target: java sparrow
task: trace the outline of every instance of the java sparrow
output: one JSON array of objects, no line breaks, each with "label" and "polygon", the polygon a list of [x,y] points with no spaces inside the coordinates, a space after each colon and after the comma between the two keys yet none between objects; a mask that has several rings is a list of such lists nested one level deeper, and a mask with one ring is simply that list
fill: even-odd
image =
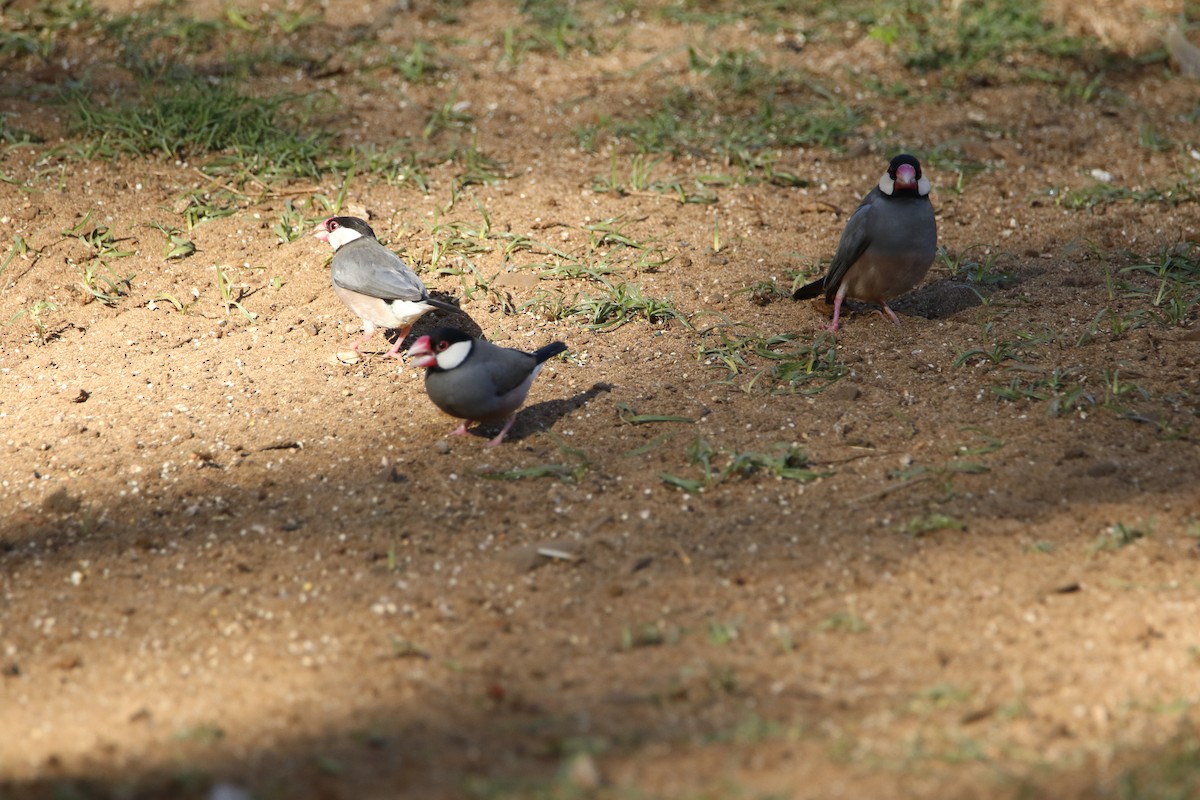
[{"label": "java sparrow", "polygon": [[503,429],[487,446],[499,446],[515,421],[516,413],[525,401],[532,383],[546,360],[567,350],[565,343],[554,342],[532,352],[500,347],[482,339],[474,339],[462,331],[451,328],[438,328],[429,334],[418,338],[409,349],[410,361],[417,366],[426,368],[425,387],[430,400],[445,413],[465,421],[451,435],[465,435],[470,422],[504,422]]},{"label": "java sparrow", "polygon": [[914,288],[925,276],[936,255],[937,235],[934,210],[929,198],[930,181],[923,177],[920,162],[911,155],[901,154],[892,159],[886,172],[847,221],[834,256],[825,276],[795,290],[793,299],[813,298],[824,292],[827,302],[833,302],[834,312],[829,330],[836,331],[839,325],[841,306],[845,297],[878,303],[896,325],[900,321],[886,302]]},{"label": "java sparrow", "polygon": [[353,346],[355,352],[375,334],[377,328],[399,329],[400,334],[386,355],[399,359],[398,350],[416,320],[435,307],[450,311],[457,311],[455,306],[432,298],[421,280],[401,258],[378,242],[374,232],[364,220],[355,217],[337,216],[324,220],[313,230],[313,236],[331,245],[334,250],[331,267],[331,283],[339,299],[363,321],[364,335]]}]

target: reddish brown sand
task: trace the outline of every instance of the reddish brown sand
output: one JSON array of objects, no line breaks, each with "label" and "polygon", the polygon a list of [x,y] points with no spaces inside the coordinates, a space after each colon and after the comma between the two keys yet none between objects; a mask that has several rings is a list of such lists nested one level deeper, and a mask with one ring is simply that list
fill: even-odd
[{"label": "reddish brown sand", "polygon": [[[346,145],[413,136],[454,88],[474,120],[463,138],[506,166],[507,180],[464,188],[448,210],[459,166],[429,168],[430,191],[357,174],[346,203],[421,269],[432,290],[462,298],[464,280],[427,270],[449,221],[523,235],[572,254],[585,251],[594,224],[611,219],[668,263],[640,273],[619,253],[618,272],[692,320],[597,329],[505,307],[596,288],[583,280],[539,280],[527,250],[505,259],[500,237],[470,260],[498,291],[461,299],[464,316],[428,316],[415,331],[450,322],[526,350],[561,338],[571,354],[545,368],[507,444],[490,450],[483,435],[446,439],[454,424],[426,400],[417,370],[375,355],[350,365],[337,360],[358,329],[328,287],[327,248],[308,236],[286,245],[271,231],[289,200],[339,192],[340,176],[255,189],[234,215],[195,227],[195,255],[167,262],[156,222],[181,227],[180,194],[220,188],[191,165],[153,157],[94,162],[43,156],[69,132],[53,86],[92,70],[96,80],[128,80],[79,40],[66,63],[1,58],[0,114],[49,141],[0,155],[0,259],[18,234],[30,246],[0,273],[0,320],[49,299],[43,344],[28,313],[0,329],[0,797],[254,797],[974,798],[1108,796],[1123,768],[1157,761],[1193,720],[1200,689],[1196,313],[1174,320],[1153,304],[1156,280],[1121,270],[1197,237],[1196,204],[1123,201],[1089,210],[1060,205],[1062,191],[1095,185],[1094,169],[1129,190],[1196,184],[1196,86],[1156,63],[1117,62],[1091,101],[1009,70],[926,103],[868,94],[862,76],[916,81],[860,27],[797,41],[747,24],[713,29],[627,14],[600,27],[608,46],[562,59],[547,51],[502,63],[503,29],[525,22],[503,2],[467,3],[449,24],[418,2],[411,11],[332,0],[304,46],[330,58],[318,76],[282,69],[261,77],[252,90],[332,93],[318,120]],[[776,66],[806,69],[866,111],[861,133],[844,151],[784,149],[776,166],[807,185],[715,185],[716,204],[680,204],[670,192],[598,193],[595,179],[630,174],[631,148],[608,139],[584,153],[574,133],[588,123],[652,107],[666,84],[690,81],[687,45],[751,49]],[[977,285],[939,261],[920,288],[896,302],[900,328],[861,306],[835,338],[847,374],[823,392],[789,391],[756,355],[736,377],[700,353],[718,340],[708,326],[817,341],[829,310],[749,288],[828,260],[848,213],[900,147],[922,155],[944,145],[979,172],[929,166],[943,247],[1010,275],[999,285]],[[410,85],[390,70],[346,71],[355,26],[370,21],[383,42],[437,41],[448,71],[442,81]],[[819,476],[810,481],[731,475],[691,494],[664,482],[661,472],[698,481],[697,442],[706,442],[717,471],[735,454],[795,447]],[[136,278],[114,306],[81,302],[79,279],[93,251],[64,232],[89,214],[136,254],[110,263]],[[1101,13],[1063,12],[1067,24],[1121,52],[1154,46],[1138,3]],[[1054,377],[1080,389],[1073,399],[1002,399],[995,390]],[[653,179],[737,171],[699,153],[657,163]],[[221,299],[214,264],[231,275],[253,322]],[[1176,143],[1161,151],[1143,146],[1147,129]],[[630,423],[633,414],[682,416],[686,421]]]}]

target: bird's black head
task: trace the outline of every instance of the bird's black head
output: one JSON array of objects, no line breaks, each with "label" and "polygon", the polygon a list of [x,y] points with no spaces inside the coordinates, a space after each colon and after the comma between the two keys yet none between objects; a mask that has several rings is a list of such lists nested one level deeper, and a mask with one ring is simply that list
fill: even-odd
[{"label": "bird's black head", "polygon": [[339,228],[347,228],[357,232],[362,236],[372,238],[377,238],[369,225],[363,220],[356,217],[342,216],[328,218],[324,223],[325,228],[330,234]]},{"label": "bird's black head", "polygon": [[473,345],[473,338],[457,328],[440,327],[417,339],[409,349],[409,356],[415,366],[427,368],[437,372],[453,369],[461,364],[471,352]]},{"label": "bird's black head", "polygon": [[893,180],[897,180],[898,171],[901,166],[907,165],[913,169],[914,176],[914,180],[919,180],[922,174],[919,160],[915,157],[909,154],[900,154],[891,159],[888,170],[888,174]]},{"label": "bird's black head", "polygon": [[440,327],[430,332],[429,336],[431,348],[436,352],[442,351],[454,344],[460,342],[470,341],[472,337],[463,331],[459,329],[447,327]]},{"label": "bird's black head", "polygon": [[923,177],[919,160],[910,154],[900,154],[891,159],[887,172],[881,179],[879,185],[881,191],[887,195],[926,196],[930,190],[929,181]]}]

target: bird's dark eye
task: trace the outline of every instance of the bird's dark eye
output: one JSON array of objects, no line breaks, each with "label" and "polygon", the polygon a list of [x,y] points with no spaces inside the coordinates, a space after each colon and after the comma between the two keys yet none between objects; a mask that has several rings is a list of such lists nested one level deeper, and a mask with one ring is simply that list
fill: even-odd
[{"label": "bird's dark eye", "polygon": [[330,220],[327,227],[329,231],[333,231],[339,227],[339,225],[336,221]]},{"label": "bird's dark eye", "polygon": [[438,352],[446,350],[449,345],[449,341],[443,340],[438,342],[437,347]]}]

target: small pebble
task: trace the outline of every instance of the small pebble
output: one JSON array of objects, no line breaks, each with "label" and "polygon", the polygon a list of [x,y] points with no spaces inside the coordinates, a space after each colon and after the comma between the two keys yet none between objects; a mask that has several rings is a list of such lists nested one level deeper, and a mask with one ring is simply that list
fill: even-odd
[{"label": "small pebble", "polygon": [[211,789],[208,796],[208,800],[251,800],[252,796],[249,791],[241,787],[226,783],[216,783]]}]

